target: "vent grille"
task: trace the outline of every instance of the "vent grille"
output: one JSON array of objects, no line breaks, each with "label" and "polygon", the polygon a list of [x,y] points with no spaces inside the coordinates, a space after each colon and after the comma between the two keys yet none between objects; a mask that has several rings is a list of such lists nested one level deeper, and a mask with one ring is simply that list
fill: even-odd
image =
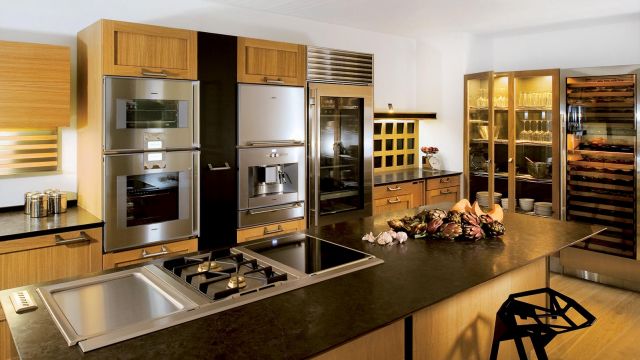
[{"label": "vent grille", "polygon": [[58,168],[58,136],[57,129],[48,129],[44,130],[8,130],[10,131],[0,130],[0,176],[5,175],[13,175],[33,172],[56,171]]},{"label": "vent grille", "polygon": [[341,83],[363,85],[369,85],[373,84],[373,54],[368,54],[323,48],[313,47],[307,47],[307,80],[313,82],[336,83]]}]

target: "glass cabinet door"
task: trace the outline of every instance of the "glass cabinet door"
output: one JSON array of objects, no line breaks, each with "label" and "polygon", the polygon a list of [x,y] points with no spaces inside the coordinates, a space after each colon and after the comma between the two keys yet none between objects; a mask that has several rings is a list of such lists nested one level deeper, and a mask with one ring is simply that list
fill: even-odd
[{"label": "glass cabinet door", "polygon": [[480,205],[486,208],[490,208],[494,202],[500,204],[502,198],[507,198],[509,190],[510,154],[509,144],[510,124],[510,101],[511,97],[510,84],[510,78],[509,74],[495,74],[493,82],[493,152],[494,184],[493,201],[483,202],[479,201]]},{"label": "glass cabinet door", "polygon": [[551,216],[558,217],[557,198],[554,198],[554,178],[558,176],[556,168],[558,159],[554,159],[554,142],[555,144],[555,154],[559,152],[556,139],[558,135],[556,129],[558,121],[555,116],[558,106],[554,96],[554,87],[558,80],[552,74],[536,75],[525,72],[515,74],[514,79],[515,121],[515,195],[515,208],[517,212],[526,213],[541,216]]},{"label": "glass cabinet door", "polygon": [[363,161],[363,98],[354,97],[320,96],[320,112],[319,119],[320,135],[319,144],[320,148],[319,209],[320,215],[329,214],[344,211],[363,208],[364,204]]},{"label": "glass cabinet door", "polygon": [[489,73],[483,73],[481,74],[465,76],[465,133],[468,143],[467,164],[467,197],[472,204],[476,199],[477,192],[488,192],[492,185],[490,161],[491,157],[489,142],[490,142],[489,132],[491,115],[489,110],[490,106],[490,80],[493,74]]}]

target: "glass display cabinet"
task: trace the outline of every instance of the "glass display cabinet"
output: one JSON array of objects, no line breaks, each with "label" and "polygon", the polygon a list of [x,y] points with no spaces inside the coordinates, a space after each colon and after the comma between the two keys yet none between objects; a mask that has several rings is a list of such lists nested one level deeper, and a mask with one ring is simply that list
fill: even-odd
[{"label": "glass display cabinet", "polygon": [[560,218],[560,166],[559,75],[558,69],[512,72],[485,72],[465,76],[464,121],[465,165],[465,191],[471,203],[477,200],[482,207],[491,208],[494,203],[501,204],[506,211],[513,211],[542,216]]}]

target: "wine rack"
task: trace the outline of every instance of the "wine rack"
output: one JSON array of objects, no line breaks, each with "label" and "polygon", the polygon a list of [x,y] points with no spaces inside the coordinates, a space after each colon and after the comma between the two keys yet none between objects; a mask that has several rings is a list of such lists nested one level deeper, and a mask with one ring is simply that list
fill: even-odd
[{"label": "wine rack", "polygon": [[570,77],[566,80],[567,118],[567,219],[606,226],[607,230],[575,246],[585,249],[630,258],[636,258],[636,179],[635,150],[636,138],[635,119],[636,79],[634,74],[629,75]]}]

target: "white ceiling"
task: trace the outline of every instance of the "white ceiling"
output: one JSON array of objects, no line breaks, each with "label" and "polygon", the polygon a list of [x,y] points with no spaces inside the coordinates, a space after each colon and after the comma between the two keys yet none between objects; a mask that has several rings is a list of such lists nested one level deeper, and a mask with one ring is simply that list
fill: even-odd
[{"label": "white ceiling", "polygon": [[473,33],[497,33],[517,29],[533,28],[584,21],[601,18],[635,14],[640,15],[640,0],[395,0],[209,0],[218,3],[296,17],[381,32],[414,37],[434,32],[446,32],[457,31]]}]

